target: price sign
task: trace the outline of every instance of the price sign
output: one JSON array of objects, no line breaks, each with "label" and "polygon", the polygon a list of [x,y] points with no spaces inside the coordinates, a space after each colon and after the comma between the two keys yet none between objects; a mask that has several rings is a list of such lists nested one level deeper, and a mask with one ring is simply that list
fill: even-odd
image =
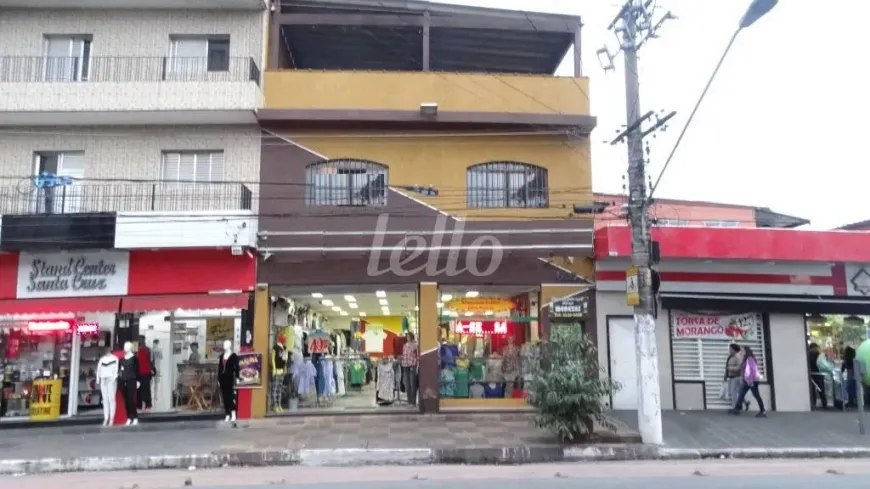
[{"label": "price sign", "polygon": [[309,353],[326,353],[329,349],[329,337],[325,335],[310,335],[308,339],[308,349]]},{"label": "price sign", "polygon": [[486,335],[499,336],[503,336],[508,334],[508,322],[503,320],[472,320],[470,321],[454,321],[454,333],[461,335],[472,335],[476,337],[482,337]]}]

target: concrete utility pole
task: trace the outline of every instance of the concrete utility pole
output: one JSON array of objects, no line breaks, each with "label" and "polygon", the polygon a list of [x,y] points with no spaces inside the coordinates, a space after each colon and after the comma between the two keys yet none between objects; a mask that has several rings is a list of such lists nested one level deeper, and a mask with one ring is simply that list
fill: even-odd
[{"label": "concrete utility pole", "polygon": [[[627,282],[636,290],[628,290],[628,304],[634,306],[636,355],[637,361],[638,423],[643,443],[658,445],[663,443],[657,347],[655,333],[655,302],[651,264],[650,222],[647,213],[648,204],[645,159],[643,144],[644,136],[661,128],[674,114],[658,120],[652,128],[645,130],[641,128],[642,124],[653,116],[653,112],[641,114],[637,53],[640,46],[648,39],[655,37],[656,31],[664,21],[673,17],[669,12],[656,24],[652,19],[653,12],[647,10],[651,2],[640,0],[627,0],[609,28],[615,32],[624,58],[627,127],[612,143],[626,141],[628,150],[628,215],[632,231],[632,269],[627,275]],[[599,59],[606,54],[607,68],[613,69],[613,56],[604,48],[598,51]]]}]

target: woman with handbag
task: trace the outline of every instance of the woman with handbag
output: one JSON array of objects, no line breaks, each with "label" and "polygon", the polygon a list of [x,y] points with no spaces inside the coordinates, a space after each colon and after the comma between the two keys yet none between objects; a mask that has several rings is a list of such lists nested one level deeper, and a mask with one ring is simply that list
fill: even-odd
[{"label": "woman with handbag", "polygon": [[761,418],[766,417],[766,412],[763,400],[760,395],[759,388],[760,375],[758,371],[758,364],[750,347],[744,347],[744,358],[741,367],[741,371],[743,384],[738,399],[730,413],[738,416],[741,412],[740,408],[743,404],[746,394],[751,391],[759,407],[759,413],[755,416]]}]

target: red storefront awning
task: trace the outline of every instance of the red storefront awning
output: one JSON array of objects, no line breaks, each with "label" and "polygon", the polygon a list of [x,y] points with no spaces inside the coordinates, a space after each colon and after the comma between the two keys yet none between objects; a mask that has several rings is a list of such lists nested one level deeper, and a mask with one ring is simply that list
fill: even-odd
[{"label": "red storefront awning", "polygon": [[0,315],[28,315],[75,314],[103,312],[118,313],[120,305],[121,297],[82,297],[80,298],[49,298],[4,300],[0,301]]},{"label": "red storefront awning", "polygon": [[228,294],[187,294],[167,295],[135,296],[123,297],[121,307],[121,312],[144,312],[174,310],[178,309],[193,310],[226,309],[247,309],[249,295],[245,293],[230,293]]}]

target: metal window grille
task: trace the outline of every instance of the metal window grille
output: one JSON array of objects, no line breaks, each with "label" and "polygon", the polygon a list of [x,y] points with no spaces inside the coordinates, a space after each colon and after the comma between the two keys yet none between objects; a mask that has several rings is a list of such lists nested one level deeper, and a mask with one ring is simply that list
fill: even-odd
[{"label": "metal window grille", "polygon": [[348,159],[337,159],[311,164],[306,167],[306,204],[316,206],[353,206],[376,207],[385,206],[387,200],[388,170],[386,166],[371,161]]},{"label": "metal window grille", "polygon": [[545,208],[549,206],[548,174],[547,169],[526,163],[498,161],[480,164],[469,167],[467,174],[467,204],[469,208]]}]

